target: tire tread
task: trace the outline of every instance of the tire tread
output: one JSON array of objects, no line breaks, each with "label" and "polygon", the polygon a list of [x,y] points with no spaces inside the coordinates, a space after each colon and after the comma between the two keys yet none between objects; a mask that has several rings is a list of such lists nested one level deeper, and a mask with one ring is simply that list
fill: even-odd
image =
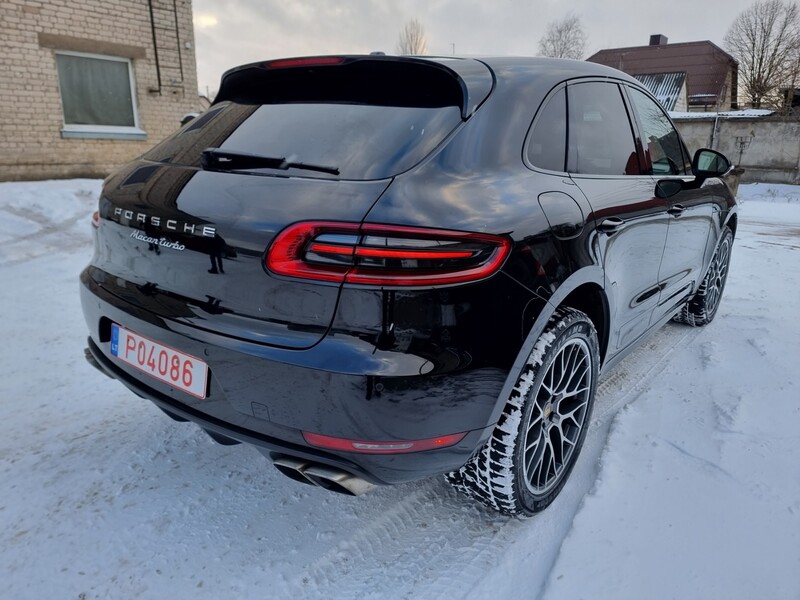
[{"label": "tire tread", "polygon": [[528,360],[511,392],[490,438],[473,456],[467,463],[458,470],[446,474],[445,479],[459,492],[495,510],[508,515],[532,514],[531,510],[523,506],[515,491],[516,477],[514,458],[520,425],[528,395],[544,357],[551,346],[560,338],[559,334],[579,321],[590,321],[583,312],[569,307],[560,307],[555,311],[534,347]]},{"label": "tire tread", "polygon": [[[682,306],[680,311],[672,318],[676,322],[688,325],[692,327],[701,327],[706,325],[712,321],[715,315],[722,298],[722,294],[724,290],[724,283],[717,300],[716,305],[710,314],[706,302],[707,293],[709,282],[707,273],[700,285],[697,292]],[[731,236],[728,258],[730,262],[730,252],[732,249],[732,233],[729,228],[725,227],[720,238],[720,245],[715,252],[712,262],[716,259],[716,252],[718,252],[723,240],[728,236]],[[728,263],[727,268],[731,265]]]}]

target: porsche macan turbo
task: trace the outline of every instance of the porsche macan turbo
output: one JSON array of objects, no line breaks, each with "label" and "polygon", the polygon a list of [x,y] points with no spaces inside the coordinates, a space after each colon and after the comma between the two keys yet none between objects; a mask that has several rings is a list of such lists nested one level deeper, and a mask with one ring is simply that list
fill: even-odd
[{"label": "porsche macan turbo", "polygon": [[531,515],[550,504],[565,484],[585,438],[598,377],[669,319],[702,326],[714,318],[724,288],[737,221],[729,160],[713,150],[701,149],[691,156],[666,112],[638,81],[616,70],[585,62],[526,58],[397,57],[369,55],[279,59],[228,70],[212,107],[106,181],[94,219],[95,254],[81,276],[81,301],[90,333],[86,354],[90,362],[178,420],[195,422],[220,443],[253,443],[288,477],[343,493],[360,494],[375,485],[394,484],[443,473],[457,489],[499,511]]}]

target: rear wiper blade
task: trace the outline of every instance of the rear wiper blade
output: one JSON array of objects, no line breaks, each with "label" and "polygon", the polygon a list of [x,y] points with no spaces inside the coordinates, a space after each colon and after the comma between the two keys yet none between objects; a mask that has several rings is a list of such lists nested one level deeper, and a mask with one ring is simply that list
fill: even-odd
[{"label": "rear wiper blade", "polygon": [[339,168],[310,164],[288,160],[284,157],[272,157],[225,151],[215,148],[208,148],[202,152],[201,165],[204,170],[214,170],[229,171],[268,168],[284,170],[295,169],[324,173],[334,175],[339,175]]},{"label": "rear wiper blade", "polygon": [[340,172],[338,168],[327,166],[310,164],[301,162],[285,161],[280,168],[283,169],[288,169],[290,168],[323,173],[334,175],[339,175]]}]

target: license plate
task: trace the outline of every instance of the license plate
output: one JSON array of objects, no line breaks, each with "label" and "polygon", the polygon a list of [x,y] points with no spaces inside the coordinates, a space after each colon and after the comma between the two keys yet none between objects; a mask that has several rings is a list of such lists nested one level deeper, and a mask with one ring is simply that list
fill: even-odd
[{"label": "license plate", "polygon": [[205,398],[208,366],[202,360],[187,354],[183,353],[138,334],[116,324],[112,324],[111,353],[119,359],[152,377],[199,398]]}]

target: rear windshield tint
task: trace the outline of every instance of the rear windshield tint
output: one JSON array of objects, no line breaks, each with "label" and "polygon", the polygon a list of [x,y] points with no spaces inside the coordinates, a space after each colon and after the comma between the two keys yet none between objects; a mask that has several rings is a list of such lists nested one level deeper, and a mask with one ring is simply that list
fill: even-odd
[{"label": "rear windshield tint", "polygon": [[[179,132],[147,153],[144,159],[200,167],[202,150],[218,147],[223,152],[283,158],[289,163],[323,166],[338,170],[338,175],[290,169],[290,175],[363,180],[386,178],[408,170],[430,153],[461,123],[463,95],[454,74],[418,65],[379,63],[370,67],[362,63],[357,69],[339,66],[314,69],[292,69],[292,74],[252,68],[227,77],[220,94],[226,98]],[[251,171],[274,174],[275,170],[264,168]]]}]

